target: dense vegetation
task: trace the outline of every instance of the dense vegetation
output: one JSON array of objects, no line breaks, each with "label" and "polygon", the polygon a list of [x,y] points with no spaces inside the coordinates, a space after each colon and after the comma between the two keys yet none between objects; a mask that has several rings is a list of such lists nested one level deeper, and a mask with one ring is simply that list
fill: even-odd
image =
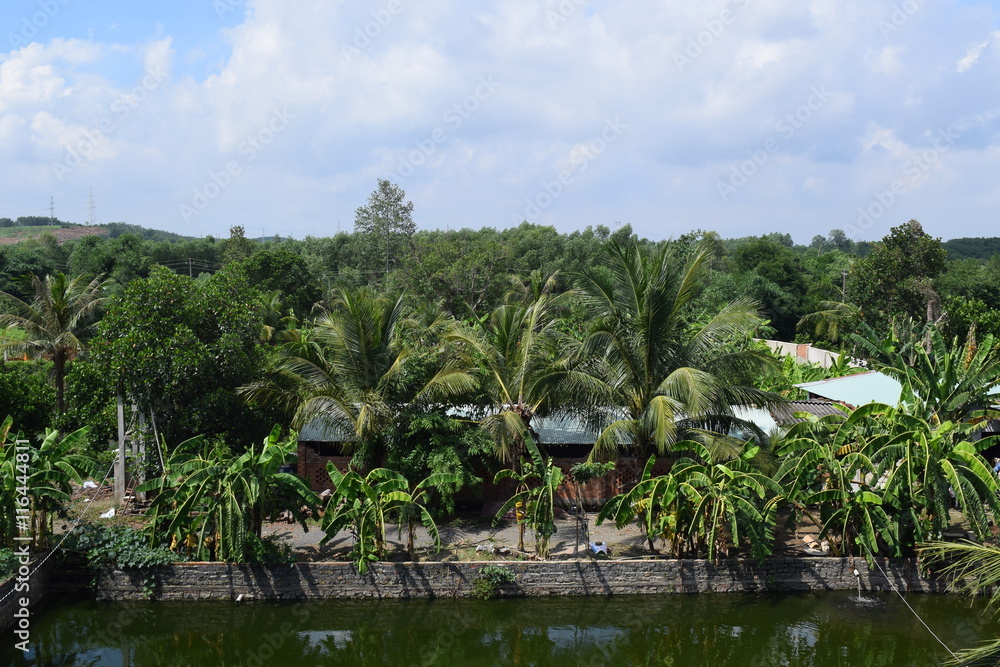
[{"label": "dense vegetation", "polygon": [[[33,443],[29,461],[48,486],[28,500],[37,534],[60,508],[72,482],[106,464],[119,396],[128,410],[132,435],[154,444],[138,465],[149,481],[141,488],[155,494],[149,544],[183,550],[191,557],[244,561],[276,557],[260,533],[261,522],[283,510],[303,521],[320,503],[297,477],[282,471],[294,456],[294,429],[320,425],[352,455],[354,471],[329,470],[338,490],[326,503],[322,528],[354,532],[359,567],[382,556],[386,523],[435,525],[461,485],[508,478],[516,487],[503,511],[515,506],[543,558],[554,526],[555,491],[572,479],[537,444],[537,417],[568,412],[598,432],[592,460],[639,457],[638,484],[604,508],[602,519],[643,524],[651,547],[682,556],[769,555],[780,516],[812,521],[838,553],[907,555],[945,529],[952,504],[984,540],[997,507],[997,481],[981,453],[991,441],[976,439],[1000,375],[995,335],[1000,328],[1000,256],[950,259],[944,245],[910,220],[874,244],[853,242],[837,229],[803,247],[778,234],[727,240],[700,230],[661,242],[637,238],[628,225],[563,234],[529,223],[507,230],[416,231],[402,190],[382,180],[358,213],[356,230],[333,237],[255,241],[234,226],[228,239],[186,239],[117,224],[108,234],[60,244],[50,237],[0,247],[4,363],[0,391],[15,426]],[[778,360],[755,339],[779,338],[841,349],[902,381],[905,399],[900,406],[871,405],[840,416],[804,421],[785,433],[767,434],[737,417],[735,406],[773,406],[791,395],[793,382],[847,372],[845,363],[824,371]],[[19,530],[13,514],[19,486],[13,483],[3,489],[6,540]],[[19,459],[7,441],[1,460],[17,478]],[[656,456],[675,460],[669,474],[652,476]]]}]

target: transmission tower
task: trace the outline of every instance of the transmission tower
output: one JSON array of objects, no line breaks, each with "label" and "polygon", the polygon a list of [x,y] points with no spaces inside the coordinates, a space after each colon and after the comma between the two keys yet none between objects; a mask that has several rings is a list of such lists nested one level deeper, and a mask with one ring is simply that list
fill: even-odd
[{"label": "transmission tower", "polygon": [[89,224],[92,226],[96,224],[96,208],[93,195],[92,186],[90,190],[88,205],[88,214]]}]

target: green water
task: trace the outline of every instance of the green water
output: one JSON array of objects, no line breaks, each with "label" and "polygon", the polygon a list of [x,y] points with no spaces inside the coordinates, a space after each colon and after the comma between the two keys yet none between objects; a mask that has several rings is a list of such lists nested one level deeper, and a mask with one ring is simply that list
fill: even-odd
[{"label": "green water", "polygon": [[[32,622],[32,651],[25,656],[12,649],[9,637],[0,650],[0,665],[160,666],[169,665],[312,667],[318,665],[739,665],[933,665],[947,653],[895,596],[878,595],[862,605],[847,592],[804,595],[721,595],[473,601],[354,601],[287,604],[171,603],[104,604],[84,599],[61,599],[37,610]],[[906,599],[947,645],[955,649],[998,634],[1000,629],[981,604],[954,597],[912,595]]]}]

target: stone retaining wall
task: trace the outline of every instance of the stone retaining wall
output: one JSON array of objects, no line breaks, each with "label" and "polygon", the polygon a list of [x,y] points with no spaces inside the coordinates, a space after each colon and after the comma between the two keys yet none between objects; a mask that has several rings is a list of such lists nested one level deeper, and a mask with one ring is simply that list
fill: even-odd
[{"label": "stone retaining wall", "polygon": [[[54,559],[50,559],[36,569],[39,561],[35,559],[28,568],[34,570],[26,580],[18,581],[17,573],[0,584],[0,625],[0,631],[6,632],[8,628],[12,626],[17,612],[21,609],[21,598],[27,597],[30,602],[28,607],[29,614],[33,614],[38,604],[48,593],[54,569]],[[27,584],[28,590],[23,589]]]},{"label": "stone retaining wall", "polygon": [[[914,560],[879,561],[888,578],[877,569],[870,569],[863,559],[837,558],[778,558],[763,563],[734,560],[714,564],[704,560],[502,562],[517,575],[515,584],[505,585],[501,594],[509,596],[673,594],[684,593],[840,590],[857,590],[859,578],[862,590],[891,590],[890,581],[899,591],[926,592],[947,592],[946,584],[920,577]],[[290,600],[338,598],[398,598],[469,597],[480,567],[497,562],[457,562],[449,563],[374,563],[365,577],[359,576],[351,563],[308,563],[277,567],[207,563],[180,564],[156,569],[155,598],[172,600],[199,599]],[[145,595],[142,577],[115,570],[102,573],[96,584],[96,596],[103,600],[141,600]]]}]

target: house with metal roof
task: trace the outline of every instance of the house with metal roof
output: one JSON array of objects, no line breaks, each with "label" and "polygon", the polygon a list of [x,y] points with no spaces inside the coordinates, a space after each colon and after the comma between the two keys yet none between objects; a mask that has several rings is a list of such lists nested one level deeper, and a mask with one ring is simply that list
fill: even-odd
[{"label": "house with metal roof", "polygon": [[903,386],[896,380],[878,371],[869,371],[835,378],[793,385],[807,392],[810,400],[824,399],[845,404],[852,408],[871,403],[881,403],[895,407],[899,402]]}]

